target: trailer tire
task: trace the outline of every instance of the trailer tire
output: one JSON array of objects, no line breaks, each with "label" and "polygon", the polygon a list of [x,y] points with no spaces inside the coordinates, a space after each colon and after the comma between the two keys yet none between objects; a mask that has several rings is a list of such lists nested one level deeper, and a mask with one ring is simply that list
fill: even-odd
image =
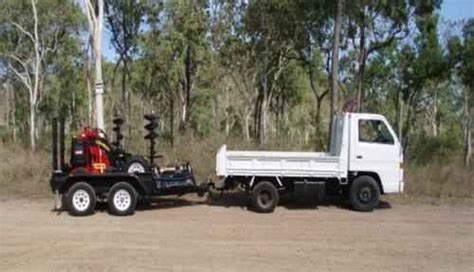
[{"label": "trailer tire", "polygon": [[131,158],[125,163],[124,170],[124,172],[131,173],[129,174],[137,173],[141,173],[150,172],[151,168],[147,161],[142,157],[140,156],[135,156]]},{"label": "trailer tire", "polygon": [[70,187],[66,196],[66,207],[69,213],[69,214],[77,216],[83,216],[92,214],[94,212],[96,204],[96,195],[95,191],[92,186],[85,182],[78,182]]},{"label": "trailer tire", "polygon": [[360,176],[355,179],[351,185],[349,196],[350,202],[352,206],[356,211],[367,212],[371,212],[374,208],[378,206],[380,199],[380,190],[376,180],[369,176]]},{"label": "trailer tire", "polygon": [[136,206],[137,202],[137,193],[133,186],[128,183],[124,182],[120,182],[112,186],[108,194],[107,200],[109,208],[110,213],[114,215],[124,216],[125,215],[132,215],[135,211]]},{"label": "trailer tire", "polygon": [[279,194],[274,184],[270,182],[266,181],[262,181],[255,185],[252,191],[252,205],[254,209],[258,212],[263,213],[269,213],[273,212],[279,201]]}]

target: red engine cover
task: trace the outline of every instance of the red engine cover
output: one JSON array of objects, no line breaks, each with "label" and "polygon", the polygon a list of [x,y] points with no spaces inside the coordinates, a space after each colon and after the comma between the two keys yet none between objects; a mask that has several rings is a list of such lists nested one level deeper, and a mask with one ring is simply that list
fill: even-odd
[{"label": "red engine cover", "polygon": [[89,172],[96,173],[103,173],[105,169],[110,166],[110,162],[109,155],[110,149],[107,143],[106,135],[101,130],[97,129],[93,129],[89,127],[84,127],[80,135],[80,139],[85,143],[88,143],[84,147],[84,154],[87,159],[86,168]]}]

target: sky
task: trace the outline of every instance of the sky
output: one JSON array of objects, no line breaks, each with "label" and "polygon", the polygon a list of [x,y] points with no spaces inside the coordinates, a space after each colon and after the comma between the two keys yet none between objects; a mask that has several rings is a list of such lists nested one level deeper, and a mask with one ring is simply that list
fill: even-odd
[{"label": "sky", "polygon": [[444,0],[442,4],[441,10],[440,12],[441,16],[448,20],[454,20],[465,19],[469,18],[474,17],[474,0]]},{"label": "sky", "polygon": [[[474,17],[474,0],[443,0],[442,6],[440,11],[441,19],[452,21],[458,21],[456,20],[466,19]],[[115,59],[116,55],[110,43],[110,34],[105,30],[103,34],[104,36],[102,48],[104,55],[106,59],[111,60]]]}]

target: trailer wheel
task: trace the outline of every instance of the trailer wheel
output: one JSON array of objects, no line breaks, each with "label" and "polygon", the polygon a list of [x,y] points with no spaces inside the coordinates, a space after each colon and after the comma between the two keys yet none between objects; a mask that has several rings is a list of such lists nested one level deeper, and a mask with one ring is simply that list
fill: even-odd
[{"label": "trailer wheel", "polygon": [[124,182],[120,182],[111,187],[107,198],[109,209],[111,214],[118,215],[130,215],[134,213],[137,202],[137,195],[136,190],[128,183]]},{"label": "trailer wheel", "polygon": [[269,213],[273,212],[279,201],[279,194],[274,184],[270,182],[266,181],[262,181],[255,185],[252,191],[252,204],[254,208],[257,212],[265,213]]},{"label": "trailer wheel", "polygon": [[136,173],[140,173],[151,172],[150,167],[148,163],[143,157],[139,156],[134,156],[126,162],[124,169],[124,171],[131,174]]},{"label": "trailer wheel", "polygon": [[80,216],[89,215],[93,213],[95,209],[96,203],[96,195],[94,190],[92,186],[85,182],[78,182],[71,187],[68,191],[66,198],[66,204],[68,212],[72,215]]},{"label": "trailer wheel", "polygon": [[352,207],[357,211],[368,212],[372,211],[379,204],[380,196],[380,190],[378,185],[376,181],[372,177],[368,176],[360,176],[355,179],[351,186],[349,196]]}]

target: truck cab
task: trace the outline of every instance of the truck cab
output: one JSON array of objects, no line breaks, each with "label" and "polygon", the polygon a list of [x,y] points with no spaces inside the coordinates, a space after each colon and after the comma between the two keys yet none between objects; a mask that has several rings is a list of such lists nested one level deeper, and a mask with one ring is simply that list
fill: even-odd
[{"label": "truck cab", "polygon": [[356,114],[352,113],[347,115],[350,123],[349,158],[349,171],[353,174],[363,172],[368,172],[376,174],[382,183],[382,187],[383,193],[401,193],[403,190],[403,154],[402,147],[394,131],[384,116],[376,114]]},{"label": "truck cab", "polygon": [[225,145],[221,147],[216,156],[216,174],[223,179],[226,187],[240,186],[250,193],[254,208],[260,212],[272,212],[279,200],[279,195],[287,193],[300,193],[306,198],[320,198],[327,194],[341,194],[348,198],[354,209],[361,211],[371,211],[378,205],[381,194],[394,193],[401,193],[403,189],[403,154],[401,145],[394,131],[384,116],[378,114],[360,113],[337,113],[333,122],[329,152],[286,152],[264,151],[228,151]]}]

